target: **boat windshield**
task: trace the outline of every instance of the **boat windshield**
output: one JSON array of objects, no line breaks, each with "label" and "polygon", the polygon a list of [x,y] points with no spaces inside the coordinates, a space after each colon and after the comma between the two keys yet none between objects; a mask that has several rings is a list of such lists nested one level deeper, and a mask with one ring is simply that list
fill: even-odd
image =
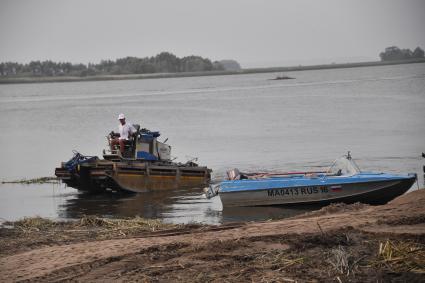
[{"label": "boat windshield", "polygon": [[352,160],[350,156],[345,156],[335,160],[331,167],[329,168],[328,172],[333,175],[342,176],[349,176],[357,174],[361,172],[359,168],[356,163]]}]

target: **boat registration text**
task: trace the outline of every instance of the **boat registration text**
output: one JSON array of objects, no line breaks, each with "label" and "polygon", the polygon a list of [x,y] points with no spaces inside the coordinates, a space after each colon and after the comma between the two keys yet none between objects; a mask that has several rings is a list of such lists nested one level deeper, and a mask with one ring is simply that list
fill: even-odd
[{"label": "boat registration text", "polygon": [[315,186],[313,187],[301,187],[287,188],[283,188],[273,189],[267,190],[268,197],[289,196],[308,195],[324,193],[328,193],[329,189],[325,186]]}]

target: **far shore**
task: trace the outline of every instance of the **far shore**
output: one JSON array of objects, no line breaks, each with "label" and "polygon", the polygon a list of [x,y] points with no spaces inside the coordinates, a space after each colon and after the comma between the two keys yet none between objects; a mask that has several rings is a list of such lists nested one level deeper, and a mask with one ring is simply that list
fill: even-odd
[{"label": "far shore", "polygon": [[34,83],[68,82],[98,81],[115,80],[151,79],[188,77],[209,76],[236,75],[260,73],[291,72],[310,70],[335,69],[342,68],[368,67],[375,66],[395,65],[417,63],[425,63],[425,59],[410,59],[412,60],[390,61],[375,61],[369,62],[349,63],[329,64],[317,65],[280,67],[258,68],[250,68],[237,71],[219,71],[197,72],[167,73],[135,74],[111,75],[101,75],[81,77],[66,76],[48,77],[16,77],[0,78],[0,84],[11,84]]}]

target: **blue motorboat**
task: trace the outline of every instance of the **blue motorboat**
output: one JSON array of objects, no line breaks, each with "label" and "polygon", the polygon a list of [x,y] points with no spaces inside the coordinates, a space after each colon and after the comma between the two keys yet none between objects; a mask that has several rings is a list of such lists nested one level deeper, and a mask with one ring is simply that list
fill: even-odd
[{"label": "blue motorboat", "polygon": [[274,174],[258,173],[244,174],[235,169],[228,172],[228,180],[223,181],[217,185],[211,185],[206,192],[208,198],[219,195],[224,207],[239,206],[297,205],[314,204],[324,205],[336,202],[352,203],[357,202],[372,204],[383,204],[408,191],[417,179],[416,173],[402,174],[394,174],[370,172],[362,172],[349,154],[337,159],[327,171],[321,172],[295,172]]}]

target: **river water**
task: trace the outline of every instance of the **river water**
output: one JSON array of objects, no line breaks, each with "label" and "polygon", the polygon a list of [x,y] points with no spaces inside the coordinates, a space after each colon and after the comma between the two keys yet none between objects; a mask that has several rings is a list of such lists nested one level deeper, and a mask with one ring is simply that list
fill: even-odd
[{"label": "river water", "polygon": [[[288,80],[269,80],[282,74],[278,73],[201,77],[85,82],[0,85],[0,157],[0,180],[5,181],[54,175],[54,167],[71,158],[73,148],[86,155],[100,155],[106,144],[106,134],[117,128],[116,114],[125,113],[129,122],[139,123],[143,127],[159,131],[172,147],[172,155],[183,162],[197,156],[198,163],[212,168],[214,181],[222,179],[227,169],[238,168],[243,171],[272,171],[307,170],[329,165],[333,160],[350,150],[362,169],[397,173],[416,172],[420,175],[419,184],[423,186],[422,167],[425,162],[420,155],[425,149],[425,64],[402,65],[290,72],[285,74],[296,79]],[[298,209],[266,208],[223,210],[219,198],[205,200],[199,188],[122,197],[111,194],[91,197],[59,184],[25,185],[1,184],[0,189],[0,218],[12,221],[27,216],[40,216],[55,219],[67,219],[90,215],[109,217],[128,217],[137,215],[177,223],[199,222],[215,224],[231,221],[245,221],[285,217],[303,211]]]}]

